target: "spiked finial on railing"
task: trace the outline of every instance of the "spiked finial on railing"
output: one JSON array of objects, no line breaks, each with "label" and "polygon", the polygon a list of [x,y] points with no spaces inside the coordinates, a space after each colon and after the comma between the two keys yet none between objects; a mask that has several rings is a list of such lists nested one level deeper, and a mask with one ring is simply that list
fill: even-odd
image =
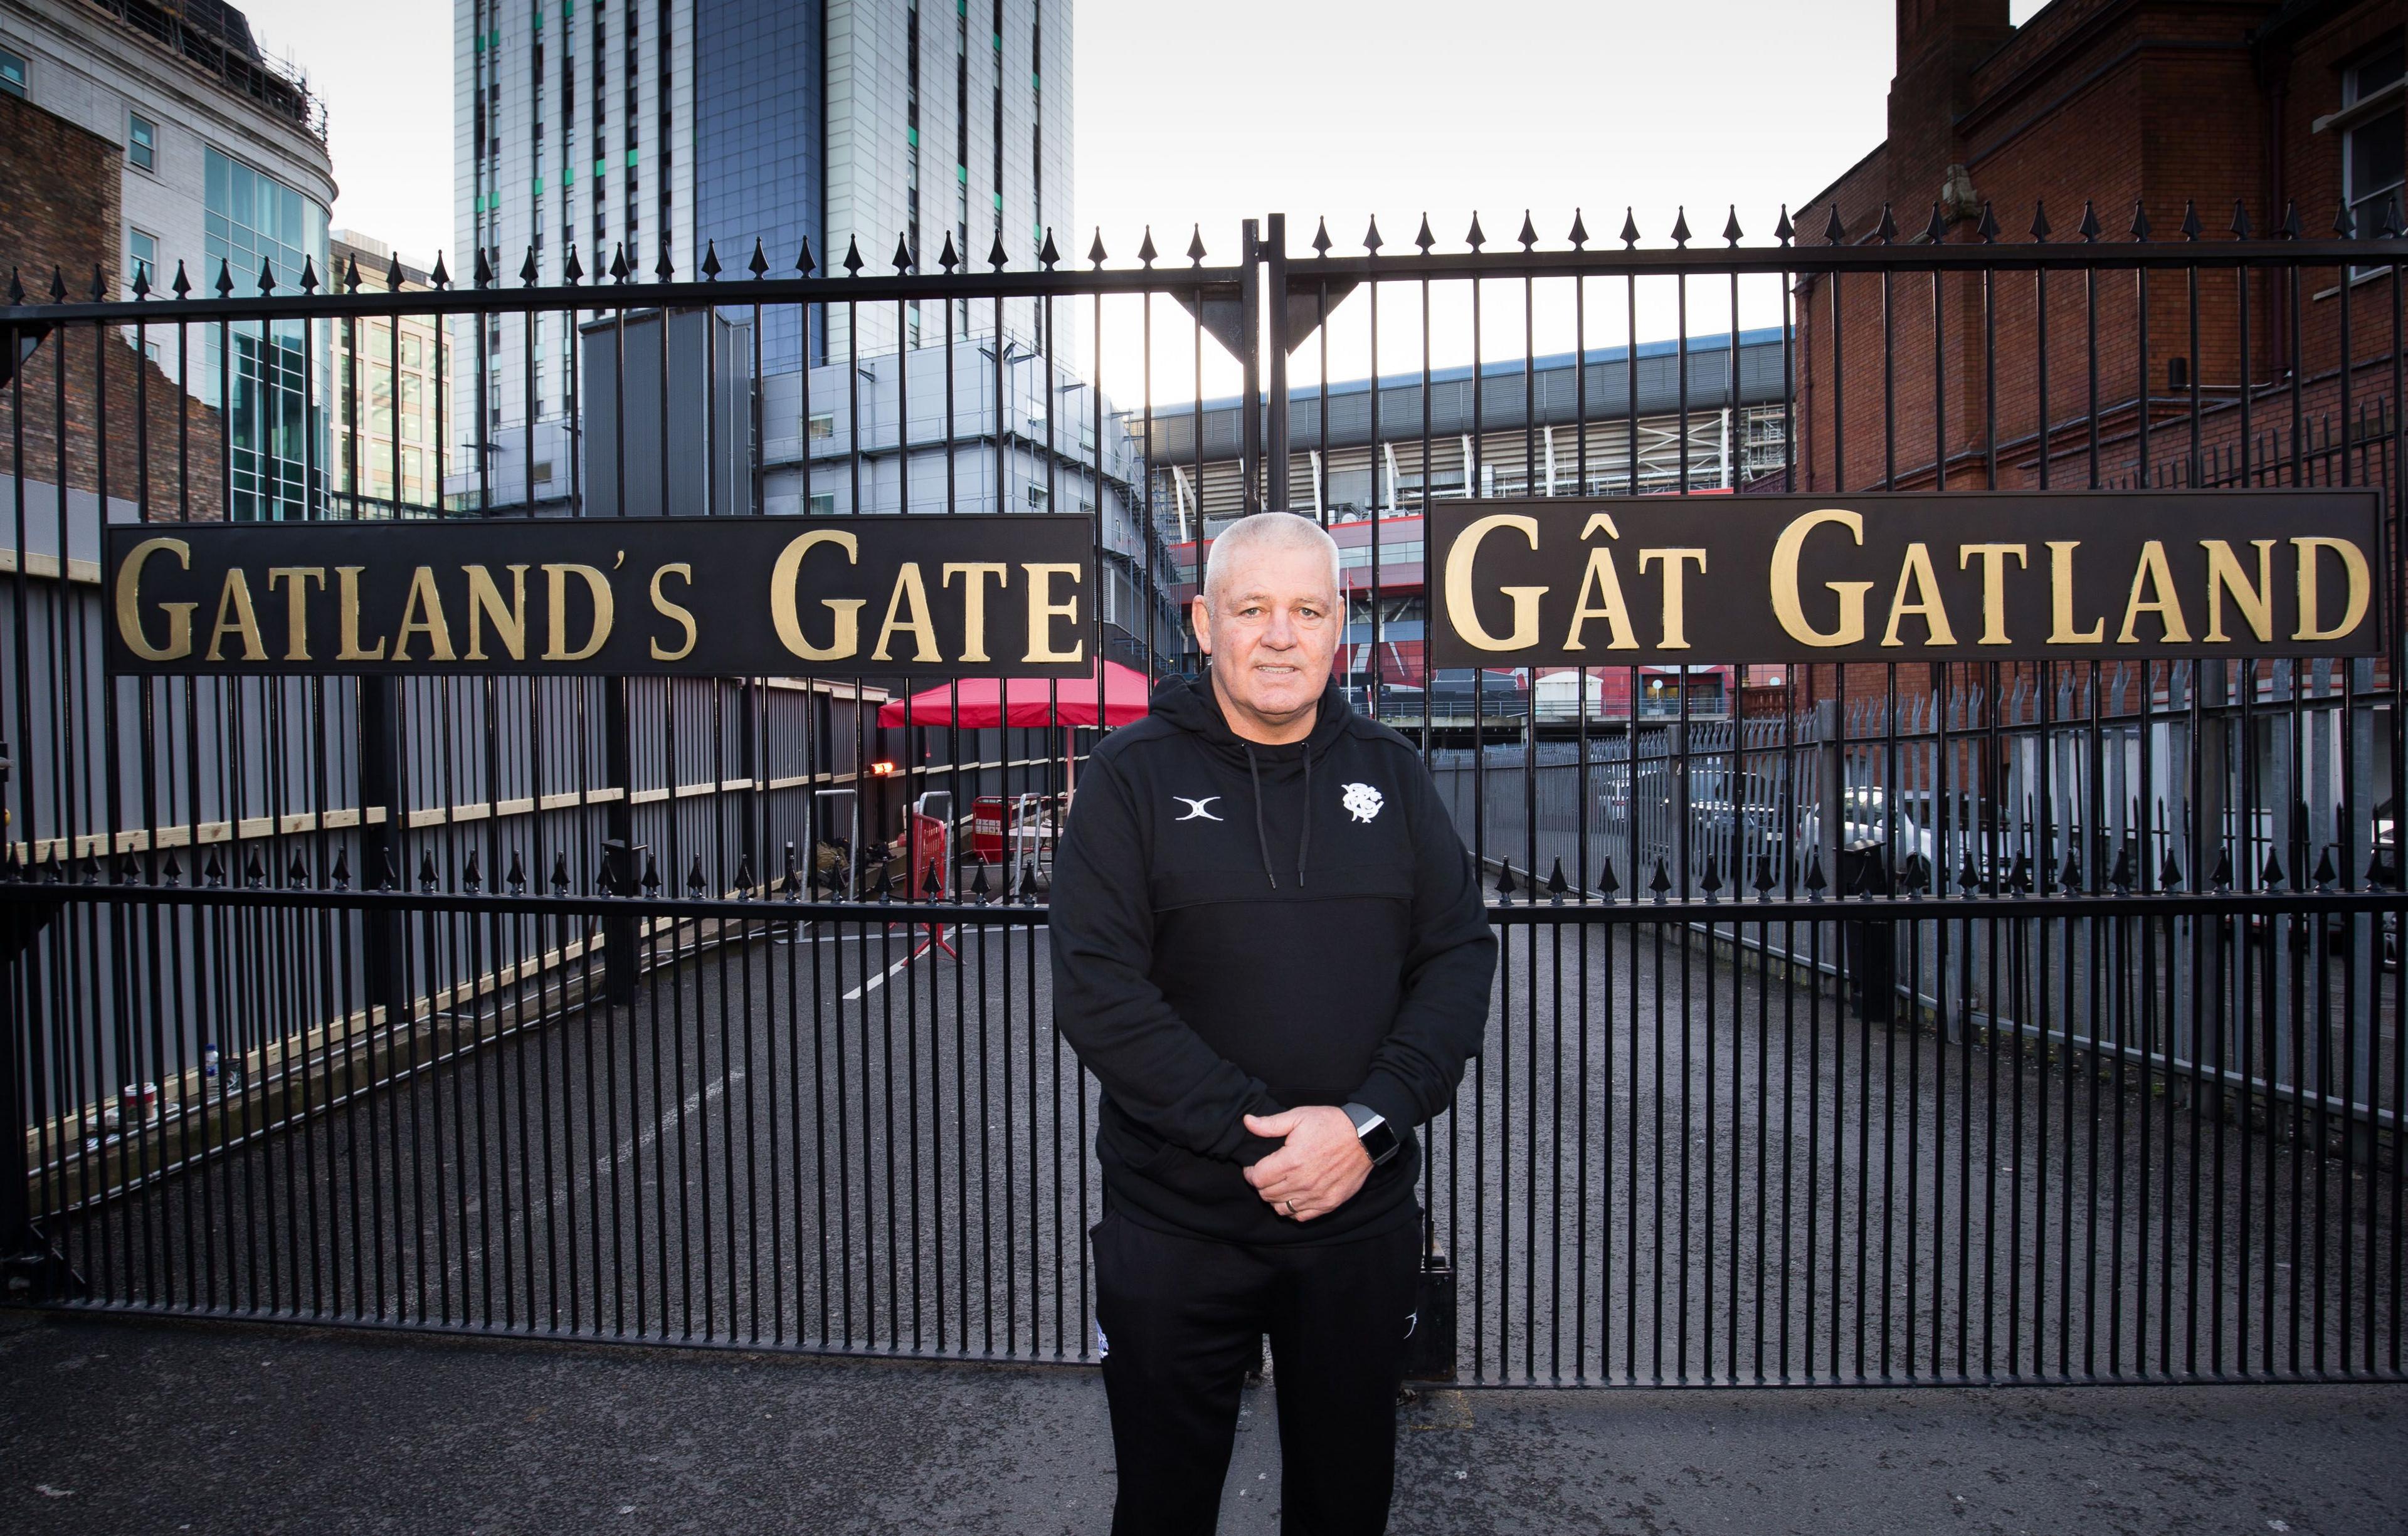
[{"label": "spiked finial on railing", "polygon": [[2243,240],[2250,239],[2252,232],[2245,203],[2243,199],[2235,198],[2233,215],[2229,226],[2229,232],[2235,239]]},{"label": "spiked finial on railing", "polygon": [[1576,206],[1574,219],[1567,238],[1575,251],[1583,249],[1589,236],[1586,231],[1581,209]]},{"label": "spiked finial on railing", "polygon": [[769,267],[762,239],[756,235],[754,249],[746,266],[755,281],[765,278]]},{"label": "spiked finial on railing", "polygon": [[437,872],[430,850],[423,850],[417,878],[423,892],[432,893],[437,889],[439,882]]},{"label": "spiked finial on railing", "polygon": [[1685,207],[1684,206],[1676,209],[1676,219],[1670,233],[1670,237],[1677,248],[1684,249],[1692,235],[1685,220]]},{"label": "spiked finial on railing", "polygon": [[2079,893],[2083,883],[2083,874],[2077,853],[2069,848],[2063,866],[2057,874],[2057,885],[2061,891],[2068,894]]},{"label": "spiked finial on railing", "polygon": [[1777,885],[1770,855],[1760,853],[1756,860],[1754,877],[1751,883],[1759,900],[1767,899]]},{"label": "spiked finial on railing", "polygon": [[1157,258],[1159,253],[1152,237],[1150,223],[1145,228],[1138,254],[1142,267],[1150,269]]},{"label": "spiked finial on railing", "polygon": [[208,857],[204,872],[204,878],[207,885],[211,888],[222,887],[225,883],[225,872],[218,851],[213,848]]},{"label": "spiked finial on railing", "polygon": [[999,228],[993,237],[990,249],[986,260],[991,268],[999,272],[1008,264],[1009,257],[1001,239]]},{"label": "spiked finial on railing", "polygon": [[2319,859],[2312,876],[2315,889],[2321,891],[2330,890],[2337,882],[2338,874],[2333,861],[2330,848],[2327,847],[2320,852]]},{"label": "spiked finial on railing", "polygon": [[540,271],[531,244],[527,249],[519,274],[523,285],[528,287],[536,286],[539,279]]},{"label": "spiked finial on railing", "polygon": [[1200,267],[1207,254],[1206,248],[1200,237],[1200,222],[1192,226],[1191,240],[1185,253],[1193,265]]},{"label": "spiked finial on railing", "polygon": [[93,263],[92,270],[92,280],[89,286],[88,296],[91,302],[97,303],[105,302],[108,295],[108,287],[106,278],[99,263]]},{"label": "spiked finial on railing", "polygon": [[475,262],[472,271],[472,280],[475,287],[480,290],[491,287],[494,279],[494,273],[484,247],[480,245],[477,249]]},{"label": "spiked finial on railing", "polygon": [[1726,225],[1722,233],[1722,236],[1729,247],[1737,248],[1743,234],[1736,216],[1736,206],[1733,203],[1728,208]]},{"label": "spiked finial on railing", "polygon": [[1436,243],[1428,222],[1426,210],[1422,216],[1420,225],[1413,242],[1426,259]]},{"label": "spiked finial on railing", "polygon": [[[163,884],[170,889],[181,886],[181,869],[179,861],[173,854],[168,854],[163,871]],[[12,879],[18,877],[20,873],[16,854],[12,844],[7,852],[5,865],[0,865],[0,875]]]},{"label": "spiked finial on railing", "polygon": [[2260,873],[2262,883],[2269,890],[2285,883],[2286,876],[2277,854],[2273,849],[2270,848],[2263,867]]},{"label": "spiked finial on railing", "polygon": [[1510,860],[1501,860],[1499,869],[1499,874],[1494,888],[1494,891],[1499,905],[1511,905],[1517,888],[1515,884]]},{"label": "spiked finial on railing", "polygon": [[740,857],[737,875],[737,899],[740,901],[754,900],[756,881],[748,855]]},{"label": "spiked finial on railing", "polygon": [[675,276],[675,268],[665,242],[658,249],[653,273],[656,280],[663,283],[672,281]]},{"label": "spiked finial on railing", "polygon": [[1467,243],[1476,255],[1480,250],[1486,240],[1476,210],[1472,213],[1470,225],[1466,237]]},{"label": "spiked finial on railing", "polygon": [[2186,242],[2196,242],[2200,236],[2202,230],[2195,201],[2186,199],[2184,217],[2179,227],[2179,231]]},{"label": "spiked finial on railing", "polygon": [[222,299],[231,296],[235,286],[226,259],[222,257],[219,273],[214,286],[215,291]]},{"label": "spiked finial on railing", "polygon": [[139,877],[139,867],[132,853],[128,851],[121,853],[115,874],[116,884],[129,884],[136,882]]},{"label": "spiked finial on railing", "polygon": [[2229,891],[2234,882],[2234,870],[2233,861],[2229,848],[2220,848],[2217,860],[2210,875],[2211,888],[2217,891]]},{"label": "spiked finial on railing", "polygon": [[2301,234],[2301,225],[2295,202],[2288,202],[2286,206],[2284,217],[2278,233],[2286,240],[2298,240]]},{"label": "spiked finial on railing", "polygon": [[2149,240],[2152,227],[2147,217],[2144,201],[2136,199],[2129,229],[2129,237],[2136,242],[2145,242]]},{"label": "spiked finial on railing", "polygon": [[1796,227],[1784,202],[1781,206],[1774,232],[1777,242],[1784,247],[1788,246],[1796,235]]},{"label": "spiked finial on railing", "polygon": [[1941,204],[1935,200],[1931,206],[1931,213],[1921,239],[1924,244],[1935,246],[1945,242],[1947,224]]},{"label": "spiked finial on railing", "polygon": [[952,233],[948,232],[944,237],[939,258],[940,268],[949,276],[962,263],[962,259],[953,243]]},{"label": "spiked finial on railing", "polygon": [[563,897],[568,894],[571,882],[566,863],[565,850],[556,850],[554,862],[551,874],[549,883],[552,894],[556,897]]},{"label": "spiked finial on railing", "polygon": [[614,243],[614,250],[609,273],[614,283],[624,284],[629,274],[629,267],[625,256],[624,241]]},{"label": "spiked finial on railing", "polygon": [[[179,259],[176,274],[171,285],[171,292],[179,299],[187,297],[192,291],[193,286],[187,275],[183,261]],[[13,302],[22,303],[23,297],[22,289],[16,289]],[[15,280],[12,276],[12,289]]]},{"label": "spiked finial on railing", "polygon": [[[28,294],[22,284],[19,269],[13,266],[7,292],[7,300],[11,306],[22,306],[27,302]],[[178,276],[181,277],[181,264],[179,261]]]},{"label": "spiked finial on railing", "polygon": [[913,268],[913,254],[909,247],[907,235],[898,234],[897,242],[891,260],[895,270],[898,275],[907,274]]},{"label": "spiked finial on railing", "polygon": [[1108,258],[1108,253],[1100,237],[1100,225],[1094,227],[1091,244],[1086,257],[1092,267],[1099,269],[1104,265]]},{"label": "spiked finial on railing", "polygon": [[147,299],[152,291],[152,286],[150,280],[148,263],[137,264],[131,289],[137,300]]},{"label": "spiked finial on railing", "polygon": [[1525,218],[1516,239],[1526,254],[1534,249],[1538,238],[1529,210],[1526,208]]},{"label": "spiked finial on railing", "polygon": [[2047,243],[2051,233],[2051,226],[2045,213],[2044,200],[2036,200],[2034,213],[2028,233],[2029,239],[2034,243]]},{"label": "spiked finial on railing", "polygon": [[1384,242],[1379,231],[1375,214],[1369,218],[1367,226],[1367,231],[1362,242],[1367,254],[1375,257]]},{"label": "spiked finial on railing", "polygon": [[401,291],[405,282],[405,276],[397,254],[392,254],[389,259],[388,270],[385,278],[386,292],[393,292]]},{"label": "spiked finial on railing", "polygon": [[1564,873],[1561,859],[1558,855],[1554,860],[1547,885],[1551,905],[1561,905],[1565,895],[1570,888]]},{"label": "spiked finial on railing", "polygon": [[1018,892],[1019,899],[1025,905],[1035,905],[1039,893],[1034,860],[1023,864]]},{"label": "spiked finial on railing", "polygon": [[1663,904],[1673,886],[1663,857],[1658,855],[1648,886],[1653,901],[1657,904]]},{"label": "spiked finial on railing", "polygon": [[300,280],[300,287],[305,293],[314,294],[320,286],[321,279],[314,263],[314,257],[305,253],[304,265]]},{"label": "spiked finial on railing", "polygon": [[1825,244],[1834,246],[1845,243],[1847,237],[1845,229],[1835,202],[1828,206],[1824,235]]},{"label": "spiked finial on railing", "polygon": [[795,264],[795,269],[799,276],[809,277],[816,269],[816,258],[810,240],[807,235],[802,240]]},{"label": "spiked finial on railing", "polygon": [[648,852],[639,888],[647,899],[656,899],[663,884],[659,874],[656,857]]},{"label": "spiked finial on railing", "polygon": [[1808,893],[1810,901],[1818,902],[1823,900],[1828,883],[1817,850],[1809,853],[1807,871],[1801,884]]},{"label": "spiked finial on railing", "polygon": [[336,891],[346,891],[351,889],[351,879],[347,848],[338,847],[334,865],[330,874],[330,884]]},{"label": "spiked finial on railing", "polygon": [[482,888],[482,874],[478,852],[472,848],[468,853],[462,874],[462,889],[471,894],[480,892]]},{"label": "spiked finial on railing", "polygon": [[2401,234],[2399,198],[2394,194],[2386,194],[2380,206],[2373,233],[2374,237],[2384,239],[2396,238]]},{"label": "spiked finial on railing", "polygon": [[697,852],[693,859],[686,881],[687,893],[690,899],[700,899],[706,890],[706,881],[701,859]]},{"label": "spiked finial on railing", "polygon": [[2356,237],[2356,227],[2348,204],[2343,203],[2338,206],[2332,228],[2334,235],[2344,241]]},{"label": "spiked finial on railing", "polygon": [[978,860],[970,892],[975,903],[982,906],[987,904],[991,891],[987,875],[987,862],[982,855]]},{"label": "spiked finial on railing", "polygon": [[2000,229],[1993,204],[1986,200],[1982,204],[1982,210],[1976,224],[1976,237],[1984,244],[1995,244]]},{"label": "spiked finial on railing", "polygon": [[1053,231],[1050,226],[1045,229],[1038,258],[1042,268],[1049,272],[1054,269],[1061,259],[1054,241]]},{"label": "spiked finial on railing", "polygon": [[1973,894],[1981,882],[1971,847],[1964,848],[1956,881],[1963,894]]},{"label": "spiked finial on railing", "polygon": [[2179,865],[2170,850],[2164,856],[2158,875],[2160,889],[2169,892],[2181,889],[2183,884],[2183,875]]},{"label": "spiked finial on railing", "polygon": [[509,894],[514,897],[524,895],[527,885],[527,881],[521,852],[514,847],[506,877],[506,888]]},{"label": "spiked finial on railing", "polygon": [[1595,888],[1608,903],[1613,901],[1622,887],[1611,856],[1607,855],[1601,860],[1601,867]]},{"label": "spiked finial on railing", "polygon": [[1635,249],[1641,237],[1640,232],[1636,224],[1634,210],[1627,205],[1626,209],[1626,217],[1618,236],[1627,249]]},{"label": "spiked finial on railing", "polygon": [[800,899],[802,879],[796,854],[794,843],[790,840],[783,844],[783,868],[781,889],[786,901],[796,901]]},{"label": "spiked finial on railing", "polygon": [[564,277],[568,286],[577,286],[585,273],[577,248],[573,242],[566,251],[564,261]]},{"label": "spiked finial on railing", "polygon": [[2021,895],[2031,893],[2034,885],[2031,861],[2028,850],[2018,849],[2012,862],[2007,882],[2007,889],[2011,894]]},{"label": "spiked finial on railing", "polygon": [[1716,860],[1709,852],[1704,859],[1704,863],[1698,888],[1705,894],[1709,905],[1718,902],[1718,894],[1724,885]]},{"label": "spiked finial on railing", "polygon": [[943,885],[935,863],[931,863],[926,870],[919,891],[924,899],[935,901],[943,895]]},{"label": "spiked finial on railing", "polygon": [[1311,243],[1317,259],[1325,259],[1332,244],[1326,227],[1326,217],[1318,219],[1315,235]]},{"label": "spiked finial on railing", "polygon": [[2109,876],[2110,886],[2120,893],[2129,893],[2136,876],[2128,843],[2120,843]]},{"label": "spiked finial on railing", "polygon": [[2084,243],[2096,243],[2103,230],[2097,217],[2094,205],[2090,200],[2086,200],[2082,218],[2077,227],[2077,232]]},{"label": "spiked finial on railing", "polygon": [[1881,214],[1873,232],[1874,237],[1879,244],[1886,246],[1894,243],[1898,231],[1890,203],[1885,202],[1882,206]]},{"label": "spiked finial on railing", "polygon": [[257,889],[265,888],[267,878],[265,870],[258,849],[254,846],[249,850],[243,875],[244,889]]},{"label": "spiked finial on railing", "polygon": [[715,239],[707,241],[705,256],[699,269],[707,281],[715,281],[723,269],[715,250]]}]

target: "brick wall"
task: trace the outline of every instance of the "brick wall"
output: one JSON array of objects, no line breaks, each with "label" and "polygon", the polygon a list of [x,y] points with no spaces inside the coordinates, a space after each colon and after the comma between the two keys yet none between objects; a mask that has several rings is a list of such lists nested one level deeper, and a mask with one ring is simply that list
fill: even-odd
[{"label": "brick wall", "polygon": [[[21,399],[25,479],[144,503],[153,518],[222,516],[218,412],[183,393],[120,329],[79,325],[51,330],[20,363],[16,378],[0,392],[0,475],[15,475]],[[122,298],[120,216],[121,150],[114,143],[15,96],[0,94],[0,140],[12,148],[0,161],[0,266],[15,270],[34,304],[48,302],[53,268],[62,273],[73,300],[89,299],[96,266],[106,297]],[[169,354],[175,346],[170,327],[155,334]]]}]

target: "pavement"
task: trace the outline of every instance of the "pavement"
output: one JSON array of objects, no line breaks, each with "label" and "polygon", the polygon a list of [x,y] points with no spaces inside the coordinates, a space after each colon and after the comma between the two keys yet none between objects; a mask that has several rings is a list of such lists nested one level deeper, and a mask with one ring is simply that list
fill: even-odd
[{"label": "pavement", "polygon": [[[1104,1532],[1112,1482],[1104,1393],[1094,1368],[919,1364],[724,1351],[443,1338],[298,1327],[0,1311],[0,1530],[18,1532],[602,1532],[855,1531]],[[2408,1529],[2408,1385],[2284,1387],[1426,1392],[1403,1415],[1395,1532],[1820,1533],[2377,1533]],[[1220,1531],[1276,1531],[1279,1476],[1273,1392],[1249,1390]]]}]

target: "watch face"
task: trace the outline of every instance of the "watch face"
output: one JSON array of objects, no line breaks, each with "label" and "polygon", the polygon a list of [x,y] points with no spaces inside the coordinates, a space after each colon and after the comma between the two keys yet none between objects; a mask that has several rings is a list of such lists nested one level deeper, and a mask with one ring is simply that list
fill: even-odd
[{"label": "watch face", "polygon": [[1384,1163],[1398,1152],[1399,1144],[1393,1127],[1383,1121],[1362,1133],[1361,1140],[1375,1165]]}]

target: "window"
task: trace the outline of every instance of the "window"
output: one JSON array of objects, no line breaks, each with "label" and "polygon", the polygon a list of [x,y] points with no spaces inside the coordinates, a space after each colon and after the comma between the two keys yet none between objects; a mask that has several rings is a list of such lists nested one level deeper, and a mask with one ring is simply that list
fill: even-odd
[{"label": "window", "polygon": [[[2408,66],[2408,48],[2396,42],[2360,61],[2344,74],[2343,110],[2337,116],[2343,123],[2344,196],[2349,206],[2354,229],[2360,237],[2369,237],[2382,224],[2387,205],[2395,220],[2400,217],[2403,180],[2403,129],[2408,129],[2408,77],[2403,77],[2403,66]],[[2362,266],[2352,270],[2353,278],[2381,269]]]},{"label": "window", "polygon": [[139,277],[152,285],[156,284],[157,242],[155,236],[138,229],[130,229],[128,243],[130,276]]},{"label": "window", "polygon": [[27,64],[24,58],[6,49],[0,49],[0,92],[22,98],[25,97],[27,91]]},{"label": "window", "polygon": [[811,516],[833,516],[835,511],[835,498],[833,492],[813,492],[808,498],[808,514]]},{"label": "window", "polygon": [[835,435],[834,414],[829,412],[812,414],[809,419],[807,435],[808,443],[816,444],[832,441]]},{"label": "window", "polygon": [[405,366],[414,368],[423,367],[423,339],[415,333],[404,332],[400,338],[402,362]]},{"label": "window", "polygon": [[421,379],[415,375],[404,374],[400,377],[401,436],[409,441],[420,441],[422,421]]},{"label": "window", "polygon": [[1035,511],[1042,511],[1047,509],[1049,503],[1049,494],[1044,487],[1032,484],[1026,488],[1026,497],[1029,507]]},{"label": "window", "polygon": [[130,114],[127,146],[127,159],[136,168],[148,172],[156,172],[156,124],[137,114]]}]

